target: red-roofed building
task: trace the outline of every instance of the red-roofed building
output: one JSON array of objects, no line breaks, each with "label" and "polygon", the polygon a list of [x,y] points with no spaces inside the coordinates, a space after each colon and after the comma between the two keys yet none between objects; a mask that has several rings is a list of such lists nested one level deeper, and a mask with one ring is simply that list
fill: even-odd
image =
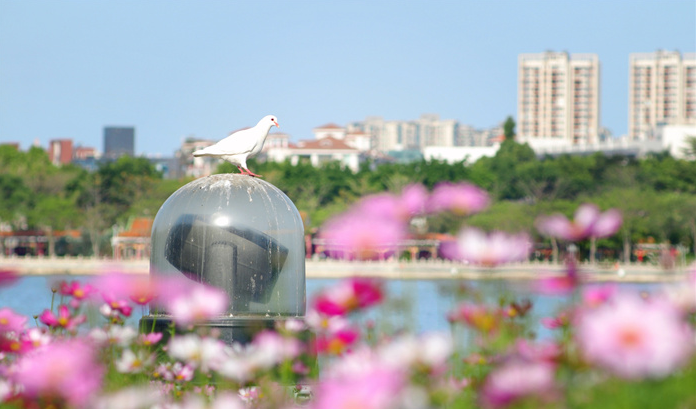
[{"label": "red-roofed building", "polygon": [[313,130],[316,139],[322,139],[326,138],[331,137],[335,139],[341,140],[345,139],[346,133],[345,127],[344,128],[332,123],[330,123],[325,125],[314,128]]},{"label": "red-roofed building", "polygon": [[146,217],[133,219],[128,229],[114,234],[111,240],[113,251],[113,257],[115,260],[142,259],[146,259],[150,257],[150,242],[153,220],[154,219]]},{"label": "red-roofed building", "polygon": [[298,142],[297,147],[289,150],[289,154],[290,162],[295,165],[302,161],[308,161],[314,166],[318,167],[325,163],[336,160],[356,173],[359,167],[361,152],[350,146],[343,141],[330,136],[327,136],[322,139]]}]

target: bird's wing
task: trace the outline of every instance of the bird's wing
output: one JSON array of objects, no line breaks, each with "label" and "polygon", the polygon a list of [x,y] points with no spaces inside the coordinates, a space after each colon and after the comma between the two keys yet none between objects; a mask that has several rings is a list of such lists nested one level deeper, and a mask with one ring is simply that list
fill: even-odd
[{"label": "bird's wing", "polygon": [[251,152],[257,144],[257,139],[254,134],[254,128],[238,131],[223,139],[216,144],[215,143],[216,152],[227,154],[242,154]]}]

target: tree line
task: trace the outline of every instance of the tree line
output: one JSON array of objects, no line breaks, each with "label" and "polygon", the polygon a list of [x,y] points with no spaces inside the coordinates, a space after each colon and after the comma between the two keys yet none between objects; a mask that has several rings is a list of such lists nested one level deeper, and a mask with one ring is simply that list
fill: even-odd
[{"label": "tree line", "polygon": [[[696,253],[696,161],[678,160],[664,152],[639,159],[621,156],[606,156],[600,153],[587,156],[563,156],[538,159],[530,147],[507,137],[495,156],[481,159],[469,166],[464,162],[452,164],[437,160],[406,163],[388,163],[364,162],[356,174],[336,163],[327,163],[318,169],[305,162],[296,164],[250,160],[249,166],[288,195],[305,216],[307,231],[314,231],[331,216],[347,209],[349,205],[365,195],[387,191],[396,193],[409,184],[420,183],[431,189],[438,183],[468,181],[489,191],[494,203],[487,211],[467,217],[440,215],[426,220],[430,232],[455,233],[464,223],[488,230],[499,229],[534,233],[534,221],[539,215],[558,212],[571,216],[580,203],[593,202],[603,209],[614,207],[622,210],[624,221],[620,234],[597,243],[600,247],[628,257],[633,243],[647,240],[686,246]],[[70,250],[86,255],[110,254],[108,240],[114,225],[123,227],[135,216],[154,217],[161,204],[175,191],[192,179],[166,180],[146,158],[122,157],[115,161],[100,164],[96,171],[88,171],[73,165],[54,166],[43,149],[34,147],[23,153],[10,146],[0,146],[0,229],[5,230],[43,230],[49,238],[49,253],[59,252],[51,232],[69,229],[82,231],[85,247]],[[216,173],[238,172],[231,164],[221,163]],[[546,243],[544,237],[534,236],[539,243]]]}]

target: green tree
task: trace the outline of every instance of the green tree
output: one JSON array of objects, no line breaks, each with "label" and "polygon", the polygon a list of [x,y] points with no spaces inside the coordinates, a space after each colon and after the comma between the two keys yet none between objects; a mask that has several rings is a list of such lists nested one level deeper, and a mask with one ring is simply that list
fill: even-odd
[{"label": "green tree", "polygon": [[508,116],[505,121],[503,127],[504,133],[504,137],[506,141],[512,141],[514,140],[516,135],[515,132],[515,128],[516,124],[512,116]]}]

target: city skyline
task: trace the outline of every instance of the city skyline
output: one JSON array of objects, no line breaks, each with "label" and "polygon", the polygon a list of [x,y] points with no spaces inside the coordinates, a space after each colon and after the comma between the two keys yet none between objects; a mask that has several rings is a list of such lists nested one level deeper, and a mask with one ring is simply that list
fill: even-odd
[{"label": "city skyline", "polygon": [[373,116],[404,122],[430,112],[481,129],[495,127],[509,115],[517,118],[517,57],[524,53],[560,52],[597,54],[600,64],[601,126],[609,128],[616,136],[628,133],[629,54],[666,49],[687,53],[696,51],[696,4],[690,1],[658,1],[597,3],[536,1],[487,3],[479,2],[365,2],[311,3],[309,8],[286,2],[118,2],[0,2],[0,143],[19,142],[24,150],[37,138],[42,147],[53,139],[70,138],[78,145],[101,148],[102,128],[111,125],[137,128],[136,154],[172,154],[187,136],[219,140],[235,129],[252,125],[269,112],[279,117],[280,130],[296,140],[312,138],[312,128],[330,122],[344,125]]}]

